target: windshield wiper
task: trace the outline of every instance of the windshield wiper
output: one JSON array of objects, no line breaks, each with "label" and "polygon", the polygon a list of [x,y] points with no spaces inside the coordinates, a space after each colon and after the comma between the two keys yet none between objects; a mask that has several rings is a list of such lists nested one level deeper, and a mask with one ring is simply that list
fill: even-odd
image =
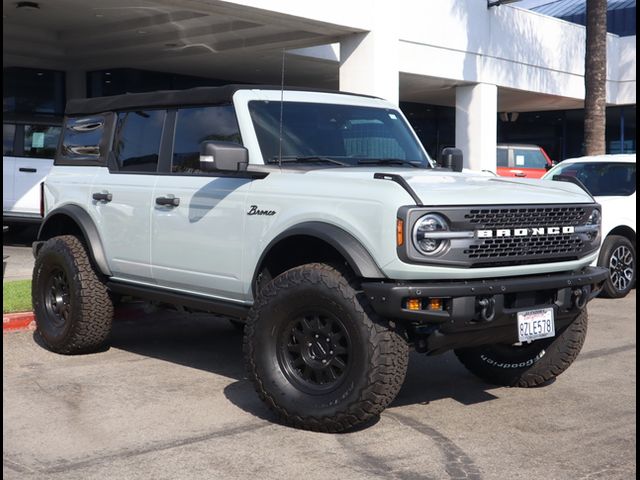
[{"label": "windshield wiper", "polygon": [[362,164],[363,165],[367,164],[374,165],[408,165],[415,168],[420,168],[420,166],[412,162],[406,160],[394,158],[381,158],[379,159],[364,159],[358,160],[358,164]]},{"label": "windshield wiper", "polygon": [[308,163],[320,162],[329,163],[342,166],[351,166],[351,164],[343,162],[324,156],[298,156],[289,155],[281,157],[275,155],[268,163],[277,163],[280,161],[283,163],[303,163],[310,162]]}]

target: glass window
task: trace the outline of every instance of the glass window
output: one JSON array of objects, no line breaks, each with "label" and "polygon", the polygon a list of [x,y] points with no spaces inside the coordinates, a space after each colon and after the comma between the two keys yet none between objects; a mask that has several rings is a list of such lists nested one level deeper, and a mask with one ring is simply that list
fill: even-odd
[{"label": "glass window", "polygon": [[66,158],[72,160],[90,160],[94,161],[99,160],[101,154],[100,145],[104,131],[105,121],[105,116],[94,116],[92,117],[68,118],[65,124],[64,135],[61,154]]},{"label": "glass window", "polygon": [[29,113],[63,114],[65,101],[65,73],[61,71],[16,67],[3,68],[3,111]]},{"label": "glass window", "polygon": [[294,102],[284,102],[281,129],[280,124],[281,102],[251,101],[249,108],[265,163],[276,163],[281,149],[282,156],[294,161],[302,157],[324,157],[350,165],[367,164],[377,161],[399,160],[413,163],[417,166],[429,167],[428,161],[417,140],[397,110],[347,105]]},{"label": "glass window", "polygon": [[524,149],[514,148],[513,152],[514,166],[516,168],[521,168],[544,169],[547,165],[547,160],[540,149]]},{"label": "glass window", "polygon": [[217,106],[192,108],[186,108],[178,110],[173,155],[172,172],[185,173],[199,173],[200,144],[205,141],[223,141],[241,143],[240,135],[233,105],[221,105]]},{"label": "glass window", "polygon": [[497,166],[500,167],[508,167],[508,149],[506,148],[497,148]]},{"label": "glass window", "polygon": [[38,125],[25,125],[24,136],[24,145],[23,149],[25,157],[46,158],[54,159],[57,148],[59,138],[61,131],[61,127],[56,126]]},{"label": "glass window", "polygon": [[579,162],[577,163],[561,163],[553,172],[554,175],[566,175],[574,177],[581,181],[593,196],[627,196],[633,194],[636,189],[636,167],[635,163],[615,163],[593,162]]},{"label": "glass window", "polygon": [[124,171],[145,172],[155,172],[157,168],[161,139],[166,111],[162,110],[150,110],[146,111],[139,111],[123,112],[118,114],[113,148],[112,150],[120,170]]},{"label": "glass window", "polygon": [[14,154],[14,140],[16,128],[16,125],[12,124],[3,124],[3,155],[10,156]]}]

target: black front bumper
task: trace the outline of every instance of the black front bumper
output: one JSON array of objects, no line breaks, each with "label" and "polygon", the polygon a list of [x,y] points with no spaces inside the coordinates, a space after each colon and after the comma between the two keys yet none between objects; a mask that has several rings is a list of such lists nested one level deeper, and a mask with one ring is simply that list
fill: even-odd
[{"label": "black front bumper", "polygon": [[[415,337],[416,347],[420,350],[436,353],[450,349],[494,343],[517,343],[517,312],[540,308],[553,308],[557,331],[567,326],[577,315],[587,302],[599,294],[609,270],[598,267],[588,267],[577,272],[471,281],[421,282],[400,281],[394,282],[364,282],[362,287],[376,313],[385,318],[403,323],[411,336]],[[408,298],[422,299],[423,309],[415,311],[407,308]],[[430,310],[426,307],[432,297],[442,299],[443,310]]]}]

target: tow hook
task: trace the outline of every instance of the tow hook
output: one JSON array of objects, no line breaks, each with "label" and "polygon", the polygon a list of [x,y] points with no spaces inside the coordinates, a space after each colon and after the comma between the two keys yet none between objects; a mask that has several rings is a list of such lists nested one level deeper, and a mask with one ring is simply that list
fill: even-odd
[{"label": "tow hook", "polygon": [[493,320],[495,316],[495,300],[492,296],[488,298],[483,298],[478,300],[477,304],[480,308],[480,317],[482,321],[489,322]]},{"label": "tow hook", "polygon": [[573,290],[574,301],[574,305],[578,310],[582,310],[586,305],[588,301],[589,297],[589,290],[586,286],[581,288],[577,288]]}]

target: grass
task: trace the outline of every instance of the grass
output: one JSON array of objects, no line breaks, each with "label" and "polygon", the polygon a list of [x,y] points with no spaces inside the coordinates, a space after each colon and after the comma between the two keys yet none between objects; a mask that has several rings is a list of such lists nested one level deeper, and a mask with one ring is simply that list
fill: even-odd
[{"label": "grass", "polygon": [[31,297],[31,280],[18,280],[16,281],[3,282],[3,313],[24,312],[32,310]]}]

